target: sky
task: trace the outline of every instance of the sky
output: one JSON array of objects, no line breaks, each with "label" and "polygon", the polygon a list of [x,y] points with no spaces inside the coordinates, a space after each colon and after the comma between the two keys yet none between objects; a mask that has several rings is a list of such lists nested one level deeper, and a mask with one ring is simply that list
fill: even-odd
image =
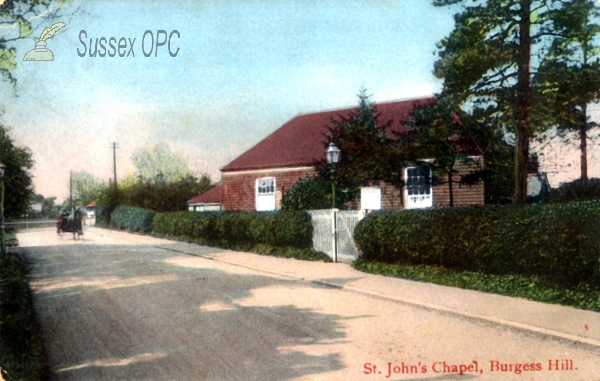
[{"label": "sky", "polygon": [[[0,81],[0,118],[18,144],[31,148],[35,165],[32,171],[36,193],[58,197],[59,202],[67,196],[69,171],[84,171],[105,182],[112,178],[113,162],[112,142],[117,143],[117,179],[135,171],[131,158],[134,149],[166,141],[171,148],[185,152],[190,167],[196,174],[209,173],[214,181],[221,179],[219,169],[298,114],[356,106],[359,89],[365,88],[375,102],[430,96],[440,90],[441,82],[432,75],[437,43],[451,32],[455,7],[436,8],[426,0],[314,0],[273,0],[237,1],[210,1],[104,1],[70,2],[58,11],[53,6],[47,13],[56,16],[51,20],[36,19],[34,35],[38,37],[44,28],[60,20],[67,24],[46,42],[54,54],[54,60],[45,62],[22,61],[22,57],[35,46],[33,39],[24,39],[15,44],[17,51],[16,88]],[[90,42],[102,37],[117,40],[133,41],[133,56],[90,57]],[[172,57],[166,45],[157,47],[150,42],[165,38],[170,35]],[[14,33],[15,28],[7,28],[0,33]]]}]

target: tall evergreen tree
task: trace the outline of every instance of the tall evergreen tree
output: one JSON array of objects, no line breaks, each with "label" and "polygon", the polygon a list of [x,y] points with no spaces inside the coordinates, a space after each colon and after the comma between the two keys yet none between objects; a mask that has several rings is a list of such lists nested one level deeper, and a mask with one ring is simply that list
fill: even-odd
[{"label": "tall evergreen tree", "polygon": [[[326,143],[333,142],[342,152],[341,161],[336,165],[335,174],[337,181],[359,185],[366,185],[383,181],[398,186],[400,182],[400,169],[402,165],[402,160],[392,142],[391,123],[378,123],[379,114],[367,95],[366,90],[362,89],[358,95],[359,101],[358,107],[348,115],[339,115],[337,119],[332,120]],[[329,177],[330,166],[324,164],[319,168],[323,178]]]},{"label": "tall evergreen tree", "polygon": [[[448,98],[439,98],[436,104],[415,110],[408,125],[416,128],[408,133],[397,134],[397,143],[399,148],[405,155],[406,159],[416,165],[431,167],[434,176],[433,181],[438,184],[448,183],[449,195],[449,206],[454,206],[454,184],[462,180],[455,177],[455,165],[461,162],[466,163],[471,161],[468,154],[473,150],[464,150],[473,143],[472,139],[465,131],[464,125],[459,116],[460,109]],[[429,160],[423,163],[424,158]]]},{"label": "tall evergreen tree", "polygon": [[[543,107],[544,97],[538,94],[544,88],[538,79],[539,67],[551,57],[553,42],[562,37],[557,21],[562,13],[569,8],[571,1],[543,0],[480,0],[471,5],[465,5],[460,13],[455,15],[455,27],[449,36],[438,44],[440,59],[435,63],[434,74],[444,80],[443,94],[470,108],[481,107],[500,120],[501,125],[516,133],[515,164],[515,186],[513,202],[521,204],[526,203],[527,189],[527,165],[529,157],[529,141],[535,129],[541,127],[548,119]],[[465,0],[432,0],[435,6],[461,3]]]},{"label": "tall evergreen tree", "polygon": [[598,39],[600,32],[600,10],[594,1],[587,0],[569,0],[564,2],[564,10],[553,17],[554,30],[560,38],[555,39],[552,45],[548,59],[541,65],[541,84],[543,91],[544,102],[552,118],[551,125],[556,124],[560,130],[574,130],[579,132],[580,144],[580,177],[583,181],[588,178],[587,148],[587,130],[596,124],[589,122],[587,110],[589,103],[598,101],[600,94],[600,43]]}]

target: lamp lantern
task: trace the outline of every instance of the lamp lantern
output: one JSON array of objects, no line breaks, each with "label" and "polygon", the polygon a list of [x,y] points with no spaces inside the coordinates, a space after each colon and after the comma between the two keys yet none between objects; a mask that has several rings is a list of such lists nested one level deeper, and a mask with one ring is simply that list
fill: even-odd
[{"label": "lamp lantern", "polygon": [[341,150],[337,148],[333,142],[331,142],[326,152],[326,155],[328,164],[334,164],[338,163],[341,157]]}]

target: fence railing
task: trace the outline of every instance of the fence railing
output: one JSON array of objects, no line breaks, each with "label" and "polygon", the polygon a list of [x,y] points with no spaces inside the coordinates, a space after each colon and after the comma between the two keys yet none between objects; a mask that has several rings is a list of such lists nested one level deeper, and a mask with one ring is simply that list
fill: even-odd
[{"label": "fence railing", "polygon": [[11,228],[17,230],[28,229],[35,228],[50,227],[56,226],[56,220],[33,220],[31,221],[10,221],[5,223],[5,228]]},{"label": "fence railing", "polygon": [[311,214],[313,227],[313,246],[315,250],[325,252],[333,261],[351,261],[358,258],[359,254],[353,239],[353,233],[356,226],[361,219],[365,217],[365,212],[361,210],[357,211],[342,211],[335,209],[327,210],[314,210],[308,212]]}]

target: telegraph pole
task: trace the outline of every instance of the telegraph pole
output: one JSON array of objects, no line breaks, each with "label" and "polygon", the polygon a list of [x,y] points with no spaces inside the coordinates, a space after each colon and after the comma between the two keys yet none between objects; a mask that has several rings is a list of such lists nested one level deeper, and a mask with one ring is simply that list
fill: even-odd
[{"label": "telegraph pole", "polygon": [[113,148],[113,172],[114,176],[113,177],[113,182],[116,190],[117,186],[117,182],[116,165],[116,151],[117,145],[116,147],[116,142],[113,142],[112,146]]},{"label": "telegraph pole", "polygon": [[70,175],[69,196],[69,200],[71,208],[71,216],[74,216],[74,207],[72,197],[72,171],[70,171]]}]

